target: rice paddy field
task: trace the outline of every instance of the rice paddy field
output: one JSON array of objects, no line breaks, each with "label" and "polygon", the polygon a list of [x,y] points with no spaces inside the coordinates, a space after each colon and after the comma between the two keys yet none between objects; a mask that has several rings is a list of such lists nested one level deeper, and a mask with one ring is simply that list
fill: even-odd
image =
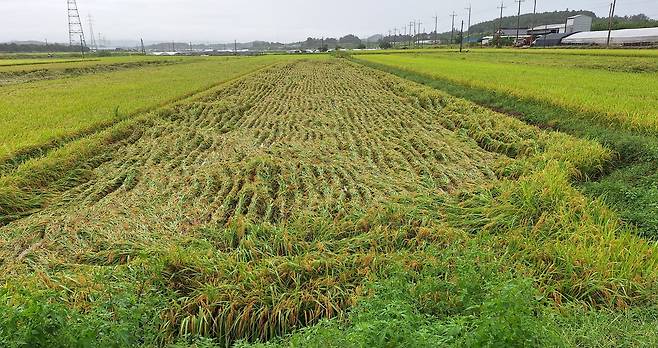
[{"label": "rice paddy field", "polygon": [[195,58],[186,60],[148,57],[116,57],[81,62],[72,61],[30,65],[25,64],[0,66],[0,138],[4,139],[0,147],[0,165],[38,153],[85,134],[89,134],[122,119],[167,103],[184,96],[277,62],[278,57],[257,57],[233,62],[233,58]]},{"label": "rice paddy field", "polygon": [[656,125],[658,105],[658,63],[655,50],[592,50],[568,49],[508,50],[477,49],[461,54],[454,51],[417,50],[408,55],[397,52],[390,54],[360,54],[353,58],[359,62],[444,91],[507,114],[543,128],[559,130],[582,138],[593,139],[615,152],[618,158],[607,170],[607,175],[597,180],[580,183],[581,188],[591,196],[603,199],[623,216],[624,220],[633,224],[640,229],[640,233],[653,239],[658,236],[658,192],[655,183],[658,179],[658,146]]},{"label": "rice paddy field", "polygon": [[631,57],[598,55],[590,56],[557,56],[553,54],[514,54],[483,52],[474,51],[459,56],[454,52],[434,54],[362,55],[361,59],[398,68],[407,69],[436,78],[444,79],[478,88],[482,88],[522,98],[532,99],[591,114],[603,123],[615,123],[620,127],[625,127],[639,131],[658,132],[658,115],[656,105],[658,98],[658,66],[655,57]]},{"label": "rice paddy field", "polygon": [[[609,180],[621,155],[615,148],[592,137],[527,122],[523,117],[473,101],[454,92],[373,64],[325,55],[242,58],[171,58],[154,64],[150,58],[70,63],[85,71],[68,77],[53,72],[48,79],[4,85],[25,107],[46,102],[60,84],[71,84],[70,93],[82,93],[81,87],[96,86],[99,95],[78,101],[72,117],[92,128],[80,134],[81,126],[58,123],[63,140],[25,156],[19,151],[44,144],[43,131],[1,138],[9,159],[0,176],[0,343],[8,347],[132,346],[211,347],[530,346],[591,347],[650,346],[658,344],[658,246],[616,207],[586,188]],[[114,102],[133,112],[91,120],[84,111]],[[437,59],[443,52],[425,56],[370,55],[366,58],[410,60]],[[18,113],[5,117],[7,124],[26,122]],[[542,67],[553,66],[547,56]],[[113,82],[101,87],[100,79]]]}]

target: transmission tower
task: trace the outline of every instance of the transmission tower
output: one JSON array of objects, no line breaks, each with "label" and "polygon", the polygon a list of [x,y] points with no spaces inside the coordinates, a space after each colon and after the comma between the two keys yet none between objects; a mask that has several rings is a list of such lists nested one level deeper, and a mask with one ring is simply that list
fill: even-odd
[{"label": "transmission tower", "polygon": [[93,50],[98,50],[98,48],[96,40],[94,35],[93,24],[93,19],[90,13],[88,16],[89,33],[90,41],[90,48]]},{"label": "transmission tower", "polygon": [[69,35],[70,46],[74,46],[74,43],[78,44],[82,47],[86,46],[85,38],[83,29],[77,5],[76,0],[67,0],[68,8]]}]

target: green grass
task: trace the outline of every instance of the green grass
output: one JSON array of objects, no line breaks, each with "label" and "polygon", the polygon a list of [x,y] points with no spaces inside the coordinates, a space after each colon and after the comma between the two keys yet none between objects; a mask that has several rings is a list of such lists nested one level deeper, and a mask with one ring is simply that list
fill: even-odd
[{"label": "green grass", "polygon": [[209,90],[204,94],[125,121],[22,164],[0,180],[0,211],[6,225],[0,228],[0,311],[0,343],[6,346],[36,345],[145,346],[174,344],[204,346],[269,342],[273,345],[320,346],[496,346],[607,346],[654,343],[658,276],[657,246],[641,238],[601,201],[586,198],[571,182],[601,175],[613,158],[613,152],[594,142],[544,130],[439,91],[341,59],[308,59],[277,64]]},{"label": "green grass", "polygon": [[[486,62],[500,64],[509,64],[529,66],[539,66],[564,68],[568,67],[573,68],[583,68],[596,69],[614,72],[647,73],[654,73],[658,71],[658,62],[655,56],[635,56],[632,51],[627,55],[587,54],[577,54],[557,53],[553,51],[533,50],[530,51],[500,52],[485,50],[472,50],[467,53],[469,62],[475,61],[480,62]],[[442,53],[434,53],[431,55],[442,56],[445,58],[455,58],[454,52],[444,52]]]},{"label": "green grass", "polygon": [[[373,297],[360,301],[346,319],[325,321],[273,342],[250,344],[244,341],[236,347],[394,347],[398,346],[421,347],[472,347],[491,346],[520,347],[611,347],[653,346],[658,343],[653,331],[656,324],[658,311],[655,307],[617,312],[609,311],[595,311],[577,307],[566,306],[559,311],[552,308],[530,285],[530,280],[493,272],[487,272],[486,268],[495,268],[495,262],[486,259],[486,251],[473,255],[463,255],[455,260],[462,274],[459,285],[444,279],[432,279],[431,271],[415,279],[399,274],[391,279],[373,286]],[[449,313],[456,307],[454,303],[444,302],[448,297],[437,301],[447,313],[441,313],[423,306],[427,302],[425,289],[440,288],[450,289],[455,287],[466,288],[458,295],[468,311]],[[212,347],[218,342],[196,338],[193,347]],[[485,265],[473,265],[468,262],[479,257]],[[481,287],[465,287],[467,282],[480,283]],[[182,342],[178,347],[187,347]]]},{"label": "green grass", "polygon": [[[183,64],[166,66],[146,67],[53,80],[41,81],[0,87],[0,161],[6,161],[22,154],[31,152],[88,133],[124,118],[207,88],[214,85],[276,62],[285,58],[273,56],[240,59],[232,58],[192,58]],[[111,58],[108,62],[125,61],[125,58]],[[79,66],[86,63],[67,63],[67,65]]]},{"label": "green grass", "polygon": [[[395,54],[363,55],[358,58],[373,63],[381,64],[423,75],[436,79],[442,79],[470,87],[485,89],[541,103],[547,103],[575,111],[577,116],[584,114],[602,124],[614,124],[640,133],[647,132],[653,134],[658,133],[658,112],[656,108],[658,97],[658,73],[637,74],[626,72],[614,72],[592,69],[525,64],[508,63],[480,59],[481,55],[475,55],[474,59],[468,54]],[[531,55],[527,55],[526,61],[531,61]]]},{"label": "green grass", "polygon": [[[33,65],[50,64],[58,64],[65,63],[80,62],[84,60],[80,57],[76,58],[22,58],[18,59],[10,58],[4,58],[0,59],[0,67],[4,68],[11,66]],[[92,61],[96,59],[94,59],[88,59]]]},{"label": "green grass", "polygon": [[[645,57],[647,58],[658,57],[658,51],[654,49],[600,49],[556,48],[539,48],[526,50],[507,48],[497,48],[465,47],[465,51],[484,54],[490,56],[513,55],[545,55],[568,56],[608,57]],[[388,50],[354,51],[353,53],[360,55],[383,54],[417,53],[421,54],[444,53],[450,52],[454,53],[458,52],[458,46],[450,48],[444,46],[436,48],[392,49]]]},{"label": "green grass", "polygon": [[49,63],[13,66],[5,67],[0,67],[0,87],[31,82],[77,77],[84,75],[112,72],[123,70],[178,64],[188,62],[191,60],[179,59],[171,59],[155,58],[153,59],[120,59],[92,60],[81,62],[68,62],[56,64]]}]

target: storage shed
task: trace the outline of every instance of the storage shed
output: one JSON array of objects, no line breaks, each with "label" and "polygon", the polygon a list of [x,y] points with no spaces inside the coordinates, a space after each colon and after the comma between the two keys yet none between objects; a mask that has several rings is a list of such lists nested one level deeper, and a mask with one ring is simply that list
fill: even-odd
[{"label": "storage shed", "polygon": [[[653,45],[658,44],[658,28],[641,28],[637,29],[632,29],[612,30],[610,38],[610,44],[619,46],[640,45]],[[563,45],[606,45],[608,35],[608,31],[589,31],[576,33],[561,40]]]},{"label": "storage shed", "polygon": [[563,39],[572,35],[574,35],[570,33],[554,33],[550,34],[544,35],[538,38],[533,42],[533,46],[538,47],[550,47],[557,46],[561,44]]},{"label": "storage shed", "polygon": [[587,31],[591,31],[593,19],[586,15],[575,15],[577,16],[568,17],[564,23],[540,25],[530,29],[527,33],[536,36],[541,35],[545,35],[555,33],[571,33]]},{"label": "storage shed", "polygon": [[592,27],[593,18],[585,15],[578,15],[567,18],[566,27],[565,33],[573,33],[580,32],[591,31]]}]

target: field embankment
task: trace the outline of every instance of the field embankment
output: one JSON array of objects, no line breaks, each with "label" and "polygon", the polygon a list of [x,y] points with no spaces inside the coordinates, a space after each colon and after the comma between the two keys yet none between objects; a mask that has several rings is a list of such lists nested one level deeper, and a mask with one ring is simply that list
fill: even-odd
[{"label": "field embankment", "polygon": [[[640,113],[650,121],[658,103],[652,91],[642,92],[649,86],[658,84],[658,74],[653,69],[657,66],[652,51],[589,51],[585,54],[575,50],[548,50],[520,51],[475,50],[461,55],[454,52],[382,55],[360,55],[356,57],[360,62],[475,102],[479,104],[514,116],[543,128],[556,129],[585,139],[594,139],[618,153],[619,158],[606,169],[606,175],[594,181],[583,182],[581,188],[590,195],[602,198],[620,212],[624,220],[638,227],[641,234],[651,238],[658,236],[658,211],[655,203],[658,199],[658,192],[654,184],[658,179],[658,141],[651,127],[632,127],[633,112]],[[575,107],[568,105],[574,94],[585,100],[591,95],[608,96],[605,104],[595,105],[596,97],[592,97],[593,102]],[[643,100],[635,111],[627,106],[638,98]],[[610,118],[600,108],[617,112],[617,116]],[[555,90],[554,94],[543,93],[546,88]],[[543,81],[544,86],[537,88],[536,81]],[[472,75],[473,71],[481,71],[478,76]],[[558,101],[559,96],[564,96],[564,101]],[[404,59],[404,67],[398,59]],[[480,70],[486,66],[486,73]],[[587,81],[580,85],[579,80]]]},{"label": "field embankment", "polygon": [[[121,339],[122,345],[187,344],[201,336],[221,345],[270,340],[310,327],[289,340],[319,339],[324,345],[369,345],[394,341],[404,345],[484,345],[492,343],[589,346],[622,343],[651,331],[651,313],[625,312],[655,305],[658,254],[655,246],[635,236],[602,202],[588,199],[570,185],[573,180],[599,174],[612,158],[612,153],[597,143],[531,127],[518,120],[397,77],[341,60],[311,60],[278,64],[213,89],[201,97],[180,102],[146,115],[130,129],[119,123],[104,133],[128,131],[130,135],[90,159],[73,180],[64,179],[60,190],[35,191],[44,204],[0,228],[0,263],[5,271],[0,277],[0,307],[6,315],[0,333],[11,332],[20,342],[57,342],[63,346],[86,340],[99,345]],[[48,155],[19,166],[15,173],[30,174],[30,168],[57,168],[58,155],[85,149],[83,138]],[[614,315],[623,329],[603,343],[591,332],[584,336],[582,318],[590,318],[589,326],[601,331]],[[646,334],[642,343],[655,342],[654,335]]]}]

